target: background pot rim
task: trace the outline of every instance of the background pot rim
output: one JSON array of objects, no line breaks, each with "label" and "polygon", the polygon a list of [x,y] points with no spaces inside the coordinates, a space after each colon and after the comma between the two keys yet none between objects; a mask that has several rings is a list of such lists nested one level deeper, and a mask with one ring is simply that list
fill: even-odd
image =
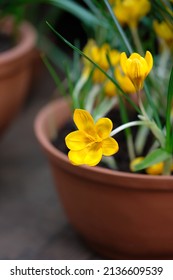
[{"label": "background pot rim", "polygon": [[32,51],[35,46],[35,45],[37,38],[37,33],[34,27],[29,22],[25,21],[21,23],[21,24],[19,27],[19,39],[16,45],[10,49],[0,53],[0,65],[2,66],[12,60],[15,60],[19,58],[17,57],[21,57],[26,53]]},{"label": "background pot rim", "polygon": [[[96,166],[95,167],[83,166],[75,166],[70,163],[67,156],[62,152],[53,146],[50,139],[54,137],[48,137],[45,132],[44,125],[48,116],[49,116],[53,113],[57,112],[57,106],[67,106],[67,101],[62,98],[57,99],[59,100],[54,100],[50,102],[41,109],[37,114],[34,123],[34,129],[36,137],[38,141],[48,156],[51,160],[56,161],[61,161],[61,167],[69,172],[78,174],[80,176],[88,177],[88,176],[92,179],[98,180],[102,182],[107,180],[108,176],[110,176],[113,182],[111,183],[114,184],[114,179],[118,180],[123,181],[122,186],[125,181],[130,183],[126,185],[130,188],[139,188],[139,183],[146,182],[140,185],[140,190],[145,189],[151,190],[168,191],[173,191],[173,176],[161,175],[151,175],[131,173],[119,171],[112,170]],[[149,184],[154,181],[156,184]],[[70,117],[70,110],[68,114]]]}]

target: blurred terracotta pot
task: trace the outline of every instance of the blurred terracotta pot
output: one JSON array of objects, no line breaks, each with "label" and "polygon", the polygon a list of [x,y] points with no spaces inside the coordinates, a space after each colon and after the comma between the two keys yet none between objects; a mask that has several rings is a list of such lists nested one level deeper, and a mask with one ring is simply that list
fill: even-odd
[{"label": "blurred terracotta pot", "polygon": [[19,28],[19,34],[17,44],[12,48],[4,52],[0,53],[0,135],[10,123],[21,107],[28,91],[29,86],[31,81],[33,68],[33,61],[35,56],[36,34],[35,30],[29,23],[25,22]]},{"label": "blurred terracotta pot", "polygon": [[70,222],[86,241],[90,247],[105,257],[113,259],[173,259],[173,177],[165,176],[152,176],[113,171],[99,167],[75,166],[71,165],[66,155],[59,151],[51,144],[51,140],[57,135],[58,129],[64,125],[70,117],[70,111],[68,105],[65,101],[60,99],[60,100],[49,104],[38,113],[35,122],[35,132],[38,139],[51,164],[53,174],[55,179],[56,187],[66,214]]}]

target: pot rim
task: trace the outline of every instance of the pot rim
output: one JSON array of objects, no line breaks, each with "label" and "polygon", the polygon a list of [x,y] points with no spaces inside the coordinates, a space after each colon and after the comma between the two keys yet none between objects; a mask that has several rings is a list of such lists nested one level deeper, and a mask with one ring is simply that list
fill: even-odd
[{"label": "pot rim", "polygon": [[[82,176],[87,176],[87,178],[89,173],[91,178],[97,177],[100,181],[105,180],[106,176],[111,176],[112,180],[118,177],[125,181],[129,181],[130,188],[139,188],[139,183],[135,184],[136,180],[141,182],[145,180],[145,184],[141,185],[139,189],[157,190],[164,191],[166,190],[173,191],[173,177],[168,175],[151,175],[132,173],[113,170],[96,166],[94,167],[90,167],[85,165],[81,166],[75,166],[70,163],[67,156],[62,152],[53,146],[48,136],[45,132],[43,126],[47,118],[52,112],[57,113],[57,105],[63,105],[68,102],[63,99],[65,98],[60,98],[50,102],[41,109],[37,114],[34,123],[34,129],[36,137],[38,141],[46,152],[55,162],[57,158],[62,161],[62,168],[65,167],[69,172],[82,173]],[[151,181],[156,181],[155,186],[152,185],[150,186]],[[134,186],[130,184],[130,181],[134,182]]]},{"label": "pot rim", "polygon": [[19,27],[19,40],[16,45],[12,48],[1,53],[0,54],[0,63],[1,67],[2,65],[7,63],[12,60],[17,60],[19,56],[20,57],[29,52],[33,50],[33,47],[35,47],[35,45],[37,38],[37,33],[34,27],[29,22],[25,21],[21,23],[21,24]]}]

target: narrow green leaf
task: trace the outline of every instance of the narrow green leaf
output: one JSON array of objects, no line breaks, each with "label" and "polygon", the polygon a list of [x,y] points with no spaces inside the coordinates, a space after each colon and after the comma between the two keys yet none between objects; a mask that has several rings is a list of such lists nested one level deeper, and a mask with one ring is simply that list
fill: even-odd
[{"label": "narrow green leaf", "polygon": [[131,52],[132,54],[133,50],[126,35],[118,21],[108,1],[109,0],[104,0],[104,2],[113,20],[123,42],[130,54]]},{"label": "narrow green leaf", "polygon": [[159,148],[160,149],[157,149],[148,154],[144,159],[144,160],[134,166],[134,171],[138,171],[146,168],[157,163],[164,161],[170,158],[171,156],[168,152],[164,150]]},{"label": "narrow green leaf", "polygon": [[144,85],[145,93],[148,100],[148,105],[149,103],[153,111],[153,117],[154,117],[157,124],[160,129],[162,129],[162,127],[158,112],[158,111],[154,102],[150,93],[147,85],[145,81]]},{"label": "narrow green leaf", "polygon": [[159,18],[161,15],[161,20],[163,20],[168,21],[166,22],[170,23],[170,27],[171,26],[173,22],[172,10],[170,1],[165,0],[163,1],[157,0],[153,0],[152,3],[153,9]]},{"label": "narrow green leaf", "polygon": [[50,39],[46,38],[46,36],[40,36],[40,37],[37,44],[39,49],[43,51],[42,52],[46,54],[47,58],[61,71],[63,72],[64,70],[63,65],[64,61],[68,64],[70,68],[72,67],[72,63],[73,63],[72,59],[66,53],[66,52],[61,49],[52,42],[51,41]]},{"label": "narrow green leaf", "polygon": [[95,109],[93,112],[93,117],[96,121],[97,120],[102,117],[106,116],[107,113],[111,111],[110,110],[114,107],[117,102],[116,98],[105,98]]},{"label": "narrow green leaf", "polygon": [[171,125],[172,127],[171,118],[171,112],[173,101],[173,66],[172,69],[170,76],[168,90],[167,97],[167,101],[166,118],[166,149],[169,153],[170,152],[172,151],[171,134]]},{"label": "narrow green leaf", "polygon": [[58,76],[56,71],[49,61],[47,57],[43,54],[42,53],[41,57],[48,70],[54,81],[57,87],[58,88],[60,89],[60,93],[65,97],[67,96],[65,89],[61,80]]}]

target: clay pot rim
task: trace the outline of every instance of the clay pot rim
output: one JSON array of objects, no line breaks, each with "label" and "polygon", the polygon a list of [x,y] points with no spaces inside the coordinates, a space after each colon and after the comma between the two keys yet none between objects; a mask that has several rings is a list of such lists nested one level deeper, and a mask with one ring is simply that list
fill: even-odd
[{"label": "clay pot rim", "polygon": [[[106,177],[111,175],[112,179],[118,177],[122,180],[129,181],[134,181],[135,180],[140,182],[144,181],[146,183],[140,186],[140,190],[144,189],[148,189],[150,191],[154,190],[165,191],[173,191],[173,177],[166,175],[151,175],[131,173],[112,170],[96,166],[97,167],[81,166],[75,166],[70,163],[67,156],[62,152],[53,146],[48,136],[45,132],[43,127],[48,115],[50,116],[52,112],[55,114],[58,103],[62,103],[62,105],[67,102],[63,98],[57,99],[59,100],[52,101],[43,107],[37,114],[34,123],[34,130],[38,141],[49,156],[55,160],[59,159],[59,161],[62,161],[62,169],[63,167],[70,172],[74,172],[80,174],[86,178],[90,172],[92,180],[94,178],[101,180],[100,181],[105,180]],[[129,184],[129,187],[127,183],[127,188],[134,189],[139,188],[138,184]],[[153,181],[156,183],[149,185],[151,181]],[[172,181],[172,187],[169,185]],[[162,183],[166,182],[166,186]]]},{"label": "clay pot rim", "polygon": [[32,51],[37,39],[37,34],[35,29],[29,22],[25,21],[19,26],[19,39],[16,45],[12,48],[1,53],[0,54],[0,63],[1,67],[2,65],[14,60],[18,59],[18,58],[23,56],[26,53]]}]

